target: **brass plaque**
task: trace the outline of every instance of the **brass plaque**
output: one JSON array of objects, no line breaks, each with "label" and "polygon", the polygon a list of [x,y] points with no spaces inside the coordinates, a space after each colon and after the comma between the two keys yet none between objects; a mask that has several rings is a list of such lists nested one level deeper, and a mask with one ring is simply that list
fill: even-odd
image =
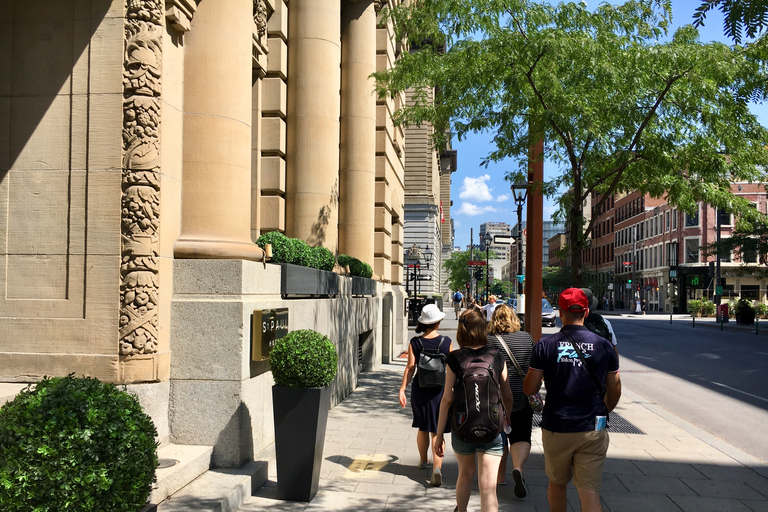
[{"label": "brass plaque", "polygon": [[254,310],[252,318],[252,361],[264,361],[269,359],[269,354],[276,341],[286,336],[288,332],[288,308],[281,308],[279,309]]}]

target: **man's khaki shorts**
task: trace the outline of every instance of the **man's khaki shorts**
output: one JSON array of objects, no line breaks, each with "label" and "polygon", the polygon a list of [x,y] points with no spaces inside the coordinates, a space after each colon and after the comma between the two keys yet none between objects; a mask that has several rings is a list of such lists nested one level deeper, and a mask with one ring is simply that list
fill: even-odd
[{"label": "man's khaki shorts", "polygon": [[542,429],[542,438],[545,460],[545,471],[551,482],[561,485],[567,485],[573,476],[574,484],[578,489],[595,491],[599,492],[601,488],[603,468],[609,442],[609,436],[607,430],[570,433],[558,433]]},{"label": "man's khaki shorts", "polygon": [[461,302],[454,302],[454,311],[459,312],[461,311]]}]

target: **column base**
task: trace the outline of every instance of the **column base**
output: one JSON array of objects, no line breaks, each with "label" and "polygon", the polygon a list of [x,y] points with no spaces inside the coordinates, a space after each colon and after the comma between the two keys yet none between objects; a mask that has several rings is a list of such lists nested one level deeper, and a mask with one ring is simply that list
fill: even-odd
[{"label": "column base", "polygon": [[264,261],[264,250],[252,242],[188,239],[179,238],[174,245],[174,258],[181,258],[204,259],[239,259],[257,261]]}]

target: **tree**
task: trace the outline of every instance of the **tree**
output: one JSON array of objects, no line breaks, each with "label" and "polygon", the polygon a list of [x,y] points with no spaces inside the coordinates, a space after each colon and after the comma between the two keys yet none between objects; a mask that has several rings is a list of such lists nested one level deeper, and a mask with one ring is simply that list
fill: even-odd
[{"label": "tree", "polygon": [[717,8],[724,14],[724,34],[731,38],[737,43],[741,43],[743,35],[752,38],[761,35],[768,26],[768,0],[705,0],[697,9],[693,17],[695,27],[703,26],[707,13]]},{"label": "tree", "polygon": [[584,221],[582,204],[594,192],[602,194],[596,209],[610,196],[637,190],[666,200],[691,213],[699,200],[758,221],[766,217],[751,209],[748,202],[731,194],[730,181],[764,182],[768,165],[768,133],[749,110],[750,101],[763,100],[767,81],[763,62],[750,46],[740,48],[718,43],[701,44],[694,26],[682,26],[668,42],[658,42],[666,33],[671,17],[670,0],[631,0],[621,5],[601,4],[593,13],[586,9],[586,3],[562,3],[555,6],[528,0],[421,0],[386,11],[403,37],[418,43],[389,70],[375,73],[379,95],[408,88],[419,91],[436,90],[435,102],[427,102],[427,94],[417,95],[415,104],[401,108],[395,115],[396,124],[434,123],[436,145],[444,145],[452,132],[461,140],[468,132],[493,131],[493,146],[485,162],[516,158],[520,168],[506,177],[511,183],[527,176],[527,156],[532,143],[543,137],[546,157],[558,163],[560,174],[542,187],[544,192],[557,198],[570,230],[569,248],[575,284],[582,283],[582,252],[596,220]]},{"label": "tree", "polygon": [[[473,276],[470,273],[468,263],[470,260],[470,250],[465,251],[452,252],[451,258],[443,262],[443,267],[447,272],[447,276],[444,284],[448,284],[452,291],[459,290],[466,291],[466,283],[471,281]],[[484,251],[475,250],[474,255],[475,260],[485,260],[486,255]],[[483,287],[485,282],[487,269],[481,266],[482,276],[481,282]],[[495,258],[495,251],[489,251],[489,258]]]}]

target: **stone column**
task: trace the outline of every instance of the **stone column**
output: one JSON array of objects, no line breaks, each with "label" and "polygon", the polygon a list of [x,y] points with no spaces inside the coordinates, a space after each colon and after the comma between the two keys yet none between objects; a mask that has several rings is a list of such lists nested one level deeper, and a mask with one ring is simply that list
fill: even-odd
[{"label": "stone column", "polygon": [[340,36],[340,0],[291,0],[289,12],[288,48],[290,53],[288,69],[286,221],[287,235],[305,240],[312,246],[324,246],[335,252],[337,247],[338,235],[340,74],[341,51]]},{"label": "stone column", "polygon": [[229,0],[221,2],[200,2],[189,33],[185,36],[184,135],[182,230],[173,250],[176,258],[227,258],[261,260],[264,252],[251,241],[251,143],[252,47],[254,21],[252,0]]},{"label": "stone column", "polygon": [[341,136],[339,223],[339,251],[373,265],[374,256],[375,206],[375,175],[376,99],[374,91],[374,82],[370,75],[376,71],[376,14],[373,0],[343,0],[341,20]]}]

